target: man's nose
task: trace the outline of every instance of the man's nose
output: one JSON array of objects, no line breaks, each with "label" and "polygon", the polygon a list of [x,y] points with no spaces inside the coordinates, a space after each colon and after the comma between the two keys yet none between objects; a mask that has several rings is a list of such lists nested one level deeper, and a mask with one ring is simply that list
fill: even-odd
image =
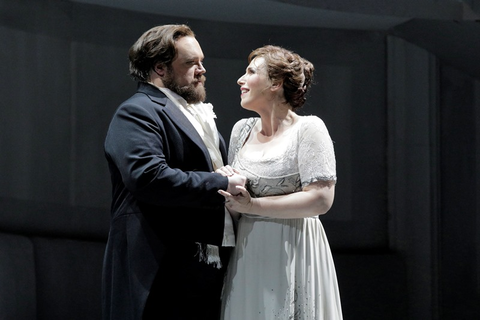
[{"label": "man's nose", "polygon": [[197,67],[196,71],[198,72],[196,73],[206,73],[206,70],[202,62],[200,62]]}]

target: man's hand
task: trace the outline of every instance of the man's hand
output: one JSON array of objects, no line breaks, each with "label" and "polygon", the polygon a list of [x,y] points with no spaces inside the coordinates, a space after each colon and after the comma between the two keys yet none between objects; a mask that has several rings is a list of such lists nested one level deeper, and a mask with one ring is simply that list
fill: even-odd
[{"label": "man's hand", "polygon": [[240,193],[237,187],[245,187],[246,179],[246,177],[237,173],[233,173],[232,175],[228,176],[228,187],[226,191],[232,195],[236,195]]},{"label": "man's hand", "polygon": [[215,172],[227,177],[228,179],[228,186],[226,192],[237,195],[239,192],[237,188],[238,187],[245,187],[246,181],[246,177],[242,175],[240,175],[238,171],[230,166],[231,165],[226,165],[216,170]]}]

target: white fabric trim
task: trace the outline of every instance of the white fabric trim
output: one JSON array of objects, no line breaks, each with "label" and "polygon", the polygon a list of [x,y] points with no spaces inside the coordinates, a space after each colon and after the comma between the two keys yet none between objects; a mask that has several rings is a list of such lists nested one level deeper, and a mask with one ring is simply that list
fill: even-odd
[{"label": "white fabric trim", "polygon": [[[176,105],[189,120],[198,132],[205,144],[209,152],[214,170],[218,169],[224,165],[219,148],[219,136],[215,121],[216,117],[215,113],[213,111],[213,105],[209,103],[198,103],[194,105],[187,104],[186,100],[174,92],[169,89],[161,87],[156,87],[160,90]],[[227,247],[231,247],[235,246],[235,236],[233,222],[230,214],[225,208],[225,220],[224,235],[222,243],[222,246]],[[215,250],[212,248],[206,251],[213,253]],[[207,245],[210,247],[213,245]]]}]

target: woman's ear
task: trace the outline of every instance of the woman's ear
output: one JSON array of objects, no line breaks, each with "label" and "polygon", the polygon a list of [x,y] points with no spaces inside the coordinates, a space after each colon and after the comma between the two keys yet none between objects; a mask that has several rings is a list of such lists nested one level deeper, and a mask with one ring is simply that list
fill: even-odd
[{"label": "woman's ear", "polygon": [[279,83],[272,83],[271,87],[270,88],[270,89],[272,92],[277,91],[281,88],[282,88],[282,84],[284,83],[281,82],[277,82]]}]

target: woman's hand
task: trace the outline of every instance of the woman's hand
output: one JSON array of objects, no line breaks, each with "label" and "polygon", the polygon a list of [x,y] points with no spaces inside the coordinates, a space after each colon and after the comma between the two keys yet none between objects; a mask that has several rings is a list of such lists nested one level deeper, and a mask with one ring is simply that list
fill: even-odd
[{"label": "woman's hand", "polygon": [[251,213],[253,205],[254,199],[250,195],[246,188],[241,186],[237,186],[236,189],[239,193],[234,195],[226,191],[222,190],[217,190],[221,195],[225,197],[225,205],[229,211],[232,215],[236,213]]}]

